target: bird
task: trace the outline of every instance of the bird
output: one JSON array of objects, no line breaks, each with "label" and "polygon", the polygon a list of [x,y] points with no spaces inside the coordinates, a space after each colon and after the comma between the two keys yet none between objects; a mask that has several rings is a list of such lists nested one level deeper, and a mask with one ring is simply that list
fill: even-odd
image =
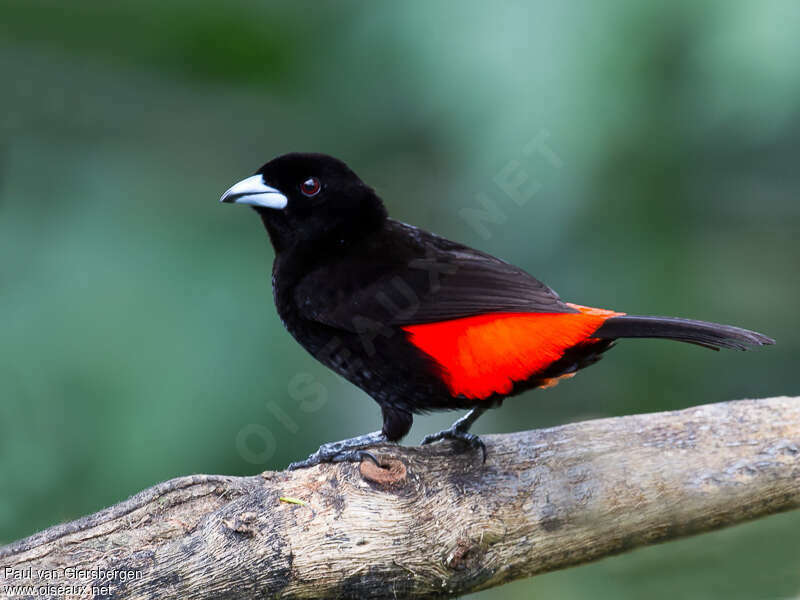
[{"label": "bird", "polygon": [[484,252],[390,218],[381,197],[341,160],[317,153],[289,153],[276,157],[223,193],[220,202],[251,206],[259,216],[275,251],[271,282],[277,313],[286,329],[312,356],[371,396],[382,409],[382,429],[367,434],[323,445],[306,459],[289,464],[291,470],[331,462],[377,460],[370,447],[399,441],[410,431],[414,415],[443,410],[469,410],[449,428],[424,437],[423,445],[447,439],[459,441],[465,450],[481,450],[486,461],[486,445],[469,429],[487,409],[500,406],[504,399],[534,388],[549,388],[595,362],[621,338],[662,338],[690,343],[712,349],[741,349],[775,343],[763,334],[732,326],[675,317],[639,316],[562,301],[555,291],[520,268]]}]

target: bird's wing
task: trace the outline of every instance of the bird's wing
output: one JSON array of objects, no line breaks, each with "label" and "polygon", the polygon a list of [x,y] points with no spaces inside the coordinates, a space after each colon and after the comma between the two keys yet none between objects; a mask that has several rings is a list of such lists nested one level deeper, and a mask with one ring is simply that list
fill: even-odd
[{"label": "bird's wing", "polygon": [[294,291],[295,305],[303,317],[344,330],[359,331],[371,324],[401,327],[407,325],[431,323],[494,313],[576,313],[575,309],[563,303],[554,291],[522,270],[494,257],[396,221],[390,221],[381,234],[347,255],[318,265],[299,282]]}]

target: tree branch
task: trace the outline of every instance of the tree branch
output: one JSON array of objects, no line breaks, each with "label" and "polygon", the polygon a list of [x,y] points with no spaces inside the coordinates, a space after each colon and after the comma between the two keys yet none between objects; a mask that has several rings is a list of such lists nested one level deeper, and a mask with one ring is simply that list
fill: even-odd
[{"label": "tree branch", "polygon": [[[370,463],[329,465],[292,472],[269,472],[246,478],[198,475],[171,480],[144,491],[122,503],[71,523],[57,526],[0,549],[0,585],[53,585],[51,597],[93,597],[134,599],[307,598],[429,598],[452,597],[532,575],[590,561],[645,545],[711,530],[800,506],[800,398],[784,397],[707,405],[680,411],[604,419],[515,434],[485,436],[489,459],[482,465],[479,452],[459,452],[449,443],[422,448],[385,447],[380,450],[391,468],[379,469]],[[76,586],[55,593],[55,586]]]}]

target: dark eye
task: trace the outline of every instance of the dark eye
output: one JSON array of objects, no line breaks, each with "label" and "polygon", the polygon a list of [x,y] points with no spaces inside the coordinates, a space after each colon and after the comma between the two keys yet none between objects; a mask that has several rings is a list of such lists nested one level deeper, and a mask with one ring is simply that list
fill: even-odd
[{"label": "dark eye", "polygon": [[305,195],[309,197],[314,196],[320,192],[321,186],[320,181],[315,177],[311,177],[304,181],[301,185],[301,192]]}]

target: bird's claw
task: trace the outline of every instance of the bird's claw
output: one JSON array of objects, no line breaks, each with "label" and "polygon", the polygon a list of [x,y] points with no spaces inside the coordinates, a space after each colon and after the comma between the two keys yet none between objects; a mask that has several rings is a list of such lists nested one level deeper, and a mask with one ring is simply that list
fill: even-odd
[{"label": "bird's claw", "polygon": [[324,463],[357,462],[361,462],[365,459],[369,459],[377,466],[382,466],[379,460],[373,453],[366,450],[351,450],[347,451],[341,451],[329,454],[317,452],[314,453],[304,460],[291,463],[286,470],[294,470],[312,467]]},{"label": "bird's claw", "polygon": [[487,452],[485,444],[478,435],[454,427],[440,431],[436,433],[425,436],[421,442],[421,446],[445,439],[459,441],[474,450],[480,449],[482,453],[483,462],[486,462]]},{"label": "bird's claw", "polygon": [[367,458],[380,467],[380,462],[376,455],[365,449],[370,446],[387,443],[386,437],[381,431],[345,440],[323,444],[320,448],[305,460],[291,463],[286,469],[291,470],[312,467],[323,463],[360,462]]}]

